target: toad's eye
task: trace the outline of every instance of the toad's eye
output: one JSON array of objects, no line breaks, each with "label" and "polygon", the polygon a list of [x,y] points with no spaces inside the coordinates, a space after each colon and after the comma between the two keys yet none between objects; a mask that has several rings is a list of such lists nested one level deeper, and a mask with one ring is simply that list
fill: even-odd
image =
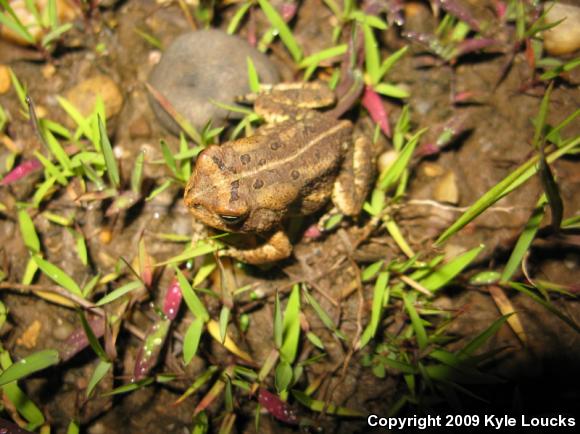
[{"label": "toad's eye", "polygon": [[225,224],[230,225],[235,225],[239,224],[244,220],[245,216],[243,215],[219,215],[220,218]]}]

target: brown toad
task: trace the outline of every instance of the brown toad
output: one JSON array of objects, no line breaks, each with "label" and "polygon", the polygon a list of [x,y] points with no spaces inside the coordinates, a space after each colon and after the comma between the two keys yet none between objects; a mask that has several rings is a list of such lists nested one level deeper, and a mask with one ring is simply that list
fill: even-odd
[{"label": "brown toad", "polygon": [[374,175],[374,164],[368,139],[363,136],[352,142],[353,126],[349,120],[338,120],[330,115],[313,110],[334,103],[334,93],[321,83],[277,85],[256,96],[254,108],[268,122],[252,136],[205,149],[198,157],[185,191],[185,203],[195,217],[208,226],[225,231],[255,235],[264,242],[241,249],[229,249],[224,253],[248,263],[259,264],[283,259],[291,254],[292,246],[283,229],[283,222],[293,216],[308,215],[322,208],[330,199],[343,214],[353,216],[359,213]]}]

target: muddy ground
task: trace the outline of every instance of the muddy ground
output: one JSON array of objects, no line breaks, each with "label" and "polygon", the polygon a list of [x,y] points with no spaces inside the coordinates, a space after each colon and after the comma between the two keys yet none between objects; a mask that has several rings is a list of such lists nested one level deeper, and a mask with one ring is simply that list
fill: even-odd
[{"label": "muddy ground", "polygon": [[[460,212],[532,155],[533,117],[537,115],[545,86],[528,84],[533,72],[521,51],[496,89],[513,40],[513,28],[505,24],[493,34],[502,44],[463,58],[454,66],[425,63],[424,50],[415,44],[389,75],[389,81],[409,89],[412,126],[434,128],[456,115],[464,116],[465,133],[441,154],[415,161],[407,194],[394,215],[410,245],[429,259],[437,252],[431,245],[438,235],[459,216]],[[124,180],[128,179],[137,153],[146,150],[145,179],[150,186],[167,175],[168,167],[150,162],[161,159],[161,138],[175,150],[179,142],[158,123],[150,107],[145,83],[160,53],[133,30],[140,28],[155,36],[165,46],[192,27],[177,3],[162,4],[145,0],[129,0],[101,8],[88,19],[79,19],[51,60],[44,60],[37,51],[0,41],[0,63],[10,66],[27,88],[36,105],[53,120],[71,125],[55,98],[86,79],[99,73],[111,77],[121,91],[122,107],[107,125]],[[80,420],[85,433],[189,432],[193,411],[208,387],[177,405],[171,405],[209,363],[224,367],[235,359],[210,337],[203,337],[198,355],[187,368],[182,367],[180,339],[192,317],[183,307],[155,372],[178,372],[178,379],[165,385],[153,385],[128,394],[84,400],[84,392],[97,360],[90,349],[21,383],[29,396],[40,406],[55,432],[63,432],[72,418]],[[373,283],[356,284],[361,268],[377,260],[405,257],[382,228],[366,234],[364,217],[314,241],[298,234],[293,257],[266,270],[254,267],[232,267],[237,287],[249,284],[266,295],[260,300],[240,299],[233,312],[248,313],[252,325],[239,341],[260,366],[272,348],[273,295],[277,290],[287,295],[293,282],[307,282],[323,308],[339,323],[341,331],[351,339],[370,314]],[[525,347],[510,328],[504,325],[484,349],[504,349],[484,368],[506,380],[499,385],[471,387],[484,401],[466,397],[464,411],[525,411],[528,415],[577,411],[580,338],[571,327],[523,294],[507,291],[529,338]],[[77,257],[71,232],[38,214],[32,219],[41,238],[45,257],[82,283],[97,271],[111,273],[121,256],[131,263],[138,254],[139,239],[144,238],[148,252],[158,263],[181,252],[184,244],[168,242],[157,235],[165,232],[193,237],[195,229],[181,199],[183,189],[176,184],[150,202],[144,202],[117,216],[105,217],[106,206],[96,201],[79,207],[71,199],[73,187],[55,194],[42,210],[69,215],[74,213],[88,244],[91,275]],[[450,257],[482,243],[486,246],[470,269],[435,298],[434,305],[449,311],[454,318],[447,333],[454,338],[447,348],[458,349],[499,317],[498,309],[486,288],[468,285],[468,277],[482,270],[501,270],[540,195],[542,184],[535,177],[462,230],[438,251]],[[336,340],[312,310],[305,309],[309,327],[324,341],[327,356],[307,368],[307,381],[322,380],[315,397],[366,413],[386,414],[405,389],[401,374],[394,370],[381,379],[360,362],[370,349],[350,354],[348,348]],[[2,344],[15,359],[45,348],[62,348],[69,334],[81,327],[76,311],[46,301],[21,288],[2,288],[1,298],[9,309],[9,320],[2,330]],[[149,300],[160,301],[173,275],[172,268],[159,269],[157,283],[126,312],[126,322],[139,332],[120,331],[115,369],[98,387],[98,394],[129,381],[141,338],[154,317]],[[21,282],[29,253],[19,233],[14,204],[30,199],[42,177],[39,171],[9,186],[0,187],[1,202],[7,207],[0,216],[0,255],[6,282]],[[576,241],[565,237],[538,238],[528,258],[529,272],[537,279],[578,287],[580,257]],[[331,11],[319,0],[304,0],[291,24],[295,35],[307,55],[331,45]],[[19,104],[13,89],[0,97],[0,103],[12,118],[7,132],[27,159],[41,146],[30,124],[18,115]],[[548,123],[555,126],[580,106],[579,73],[577,69],[556,84],[552,94]],[[551,168],[558,178],[566,218],[576,215],[580,207],[578,158],[572,157],[558,160]],[[322,416],[296,404],[297,411],[328,432],[364,432],[365,419]],[[301,78],[279,40],[268,53],[285,82]],[[254,432],[254,400],[238,395],[236,432]],[[436,21],[426,3],[416,2],[407,30],[430,31]],[[383,334],[396,333],[408,319],[396,300],[385,315]],[[491,2],[464,1],[478,21],[496,21]],[[572,297],[553,296],[553,305],[578,323],[580,308]],[[390,53],[406,44],[397,27],[380,33],[383,49]],[[263,413],[259,432],[282,432],[295,430]],[[217,6],[212,26],[225,28],[235,10],[235,6]],[[372,123],[364,109],[356,108],[347,113],[361,128],[372,129]],[[437,190],[456,189],[456,200],[443,206],[437,201]],[[207,409],[216,433],[223,400],[219,399]],[[398,118],[403,104],[385,98],[391,123]],[[451,94],[470,91],[475,95],[467,104],[451,104]],[[443,414],[455,411],[450,402],[440,401],[430,406]],[[574,122],[563,131],[564,138],[580,135],[580,123]],[[221,306],[215,299],[206,299],[211,315],[217,319]],[[35,321],[41,323],[32,341],[22,337]],[[317,353],[312,344],[304,342],[302,359]],[[251,31],[246,21],[239,32],[244,38]],[[9,150],[0,148],[0,161],[7,161]],[[417,412],[417,407],[406,405],[401,414]],[[50,282],[42,275],[34,283],[47,286]],[[205,286],[217,288],[215,275]],[[257,16],[258,33],[266,22]],[[391,142],[383,137],[386,150]]]}]

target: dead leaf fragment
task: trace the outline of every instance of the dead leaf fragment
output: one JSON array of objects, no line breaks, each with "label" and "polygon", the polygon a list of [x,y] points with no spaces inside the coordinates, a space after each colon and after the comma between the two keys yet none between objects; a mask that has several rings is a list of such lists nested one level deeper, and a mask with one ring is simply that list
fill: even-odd
[{"label": "dead leaf fragment", "polygon": [[32,349],[36,347],[38,337],[41,330],[42,326],[41,322],[37,320],[34,320],[16,341],[16,345],[22,346],[28,349]]},{"label": "dead leaf fragment", "polygon": [[502,315],[510,315],[507,322],[523,345],[527,345],[527,336],[519,317],[513,306],[501,287],[492,285],[488,288],[491,295],[499,310]]}]

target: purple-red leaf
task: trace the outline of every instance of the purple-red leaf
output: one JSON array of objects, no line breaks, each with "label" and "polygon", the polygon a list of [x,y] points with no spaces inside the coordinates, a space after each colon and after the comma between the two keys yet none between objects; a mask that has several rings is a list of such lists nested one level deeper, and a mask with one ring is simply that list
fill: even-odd
[{"label": "purple-red leaf", "polygon": [[297,11],[297,5],[296,3],[284,2],[280,7],[279,11],[282,18],[285,22],[289,22],[295,15]]},{"label": "purple-red leaf", "polygon": [[506,14],[507,10],[507,5],[504,1],[500,0],[496,0],[495,3],[495,10],[497,15],[500,20],[503,20]]},{"label": "purple-red leaf", "polygon": [[[89,341],[83,327],[76,330],[66,339],[64,347],[60,352],[60,355],[63,362],[68,360],[89,346]],[[97,339],[103,336],[105,332],[105,320],[103,317],[93,316],[92,318],[88,318],[87,321]]]},{"label": "purple-red leaf", "polygon": [[133,381],[139,381],[145,378],[156,364],[160,353],[166,340],[167,335],[169,331],[171,320],[167,319],[159,319],[156,323],[151,326],[139,351],[136,358],[133,377]]},{"label": "purple-red leaf", "polygon": [[19,427],[19,426],[5,419],[0,418],[0,434],[33,434],[32,432]]},{"label": "purple-red leaf", "polygon": [[293,425],[297,425],[299,421],[296,412],[291,408],[287,402],[283,401],[276,395],[260,387],[258,401],[272,416],[281,421]]},{"label": "purple-red leaf", "polygon": [[0,185],[8,185],[19,180],[32,173],[41,169],[43,165],[35,158],[23,161],[22,163],[17,166],[12,170],[0,181]]},{"label": "purple-red leaf", "polygon": [[439,153],[441,149],[445,148],[455,140],[467,129],[466,125],[469,117],[468,113],[462,113],[454,116],[449,119],[442,125],[433,129],[434,134],[436,134],[436,140],[431,140],[427,139],[426,143],[422,144],[417,151],[417,155],[422,157]]},{"label": "purple-red leaf", "polygon": [[475,94],[475,93],[471,91],[463,91],[455,94],[453,98],[453,103],[462,103],[469,100],[476,95]]},{"label": "purple-red leaf", "polygon": [[450,14],[463,21],[467,23],[472,29],[476,31],[480,31],[480,27],[477,21],[471,14],[471,13],[455,0],[436,0],[436,3],[444,10]]},{"label": "purple-red leaf", "polygon": [[314,225],[309,226],[304,233],[304,237],[310,239],[317,239],[321,237],[322,236],[322,232],[317,224],[312,224]]},{"label": "purple-red leaf", "polygon": [[383,132],[387,137],[391,137],[391,132],[387,112],[385,109],[382,99],[370,86],[366,86],[363,94],[362,103],[369,113],[374,122],[377,123]]},{"label": "purple-red leaf", "polygon": [[473,52],[478,51],[491,45],[499,43],[494,39],[488,38],[477,38],[475,39],[467,39],[458,44],[457,49],[458,56]]},{"label": "purple-red leaf", "polygon": [[169,320],[174,320],[179,310],[181,303],[182,299],[182,295],[180,286],[177,279],[175,277],[171,283],[165,295],[163,307],[163,312]]}]

